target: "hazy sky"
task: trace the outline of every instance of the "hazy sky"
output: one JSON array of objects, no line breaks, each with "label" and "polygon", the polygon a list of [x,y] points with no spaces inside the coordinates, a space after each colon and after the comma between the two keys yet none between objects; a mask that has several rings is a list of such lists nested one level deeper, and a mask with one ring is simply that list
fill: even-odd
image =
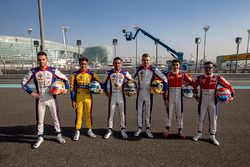
[{"label": "hazy sky", "polygon": [[[117,52],[119,56],[124,57],[135,56],[135,41],[126,41],[121,29],[130,30],[134,32],[132,25],[138,25],[151,34],[160,39],[174,50],[184,52],[184,58],[189,59],[191,55],[196,56],[196,46],[194,42],[195,37],[201,37],[202,41],[199,48],[199,56],[203,58],[203,46],[204,32],[202,27],[209,24],[210,28],[207,34],[206,56],[210,59],[215,59],[216,56],[220,55],[236,53],[235,37],[239,36],[243,38],[240,48],[241,53],[246,52],[247,46],[247,38],[248,36],[247,29],[250,29],[250,0],[42,0],[43,4],[43,9],[45,36],[45,40],[49,40],[62,42],[62,35],[61,26],[69,26],[70,28],[67,33],[67,40],[70,45],[76,45],[76,40],[81,39],[84,47],[101,45],[112,46],[112,39],[117,37],[118,41]],[[0,34],[5,35],[22,36],[29,37],[27,28],[33,28],[32,37],[39,39],[38,0],[2,0],[0,7]],[[138,54],[140,55],[145,52],[155,55],[155,46],[152,40],[140,33],[138,36]],[[159,55],[169,55],[164,48],[159,47]]]}]

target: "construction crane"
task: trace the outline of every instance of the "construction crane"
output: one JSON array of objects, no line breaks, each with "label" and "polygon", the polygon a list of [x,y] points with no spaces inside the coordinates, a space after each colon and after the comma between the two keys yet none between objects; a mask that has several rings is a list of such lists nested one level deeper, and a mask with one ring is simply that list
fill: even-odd
[{"label": "construction crane", "polygon": [[[177,59],[182,63],[183,59],[183,52],[177,52],[161,41],[160,40],[160,39],[155,37],[147,32],[141,28],[137,26],[132,27],[135,28],[136,31],[134,35],[133,34],[131,31],[127,31],[124,29],[121,31],[124,33],[124,37],[125,36],[127,41],[130,41],[136,39],[137,36],[139,32],[143,33],[143,34],[151,39],[157,44],[161,45],[162,47],[166,48],[167,51],[172,55],[174,59]],[[185,70],[186,69],[186,65],[184,64],[182,64],[182,68],[183,69]]]}]

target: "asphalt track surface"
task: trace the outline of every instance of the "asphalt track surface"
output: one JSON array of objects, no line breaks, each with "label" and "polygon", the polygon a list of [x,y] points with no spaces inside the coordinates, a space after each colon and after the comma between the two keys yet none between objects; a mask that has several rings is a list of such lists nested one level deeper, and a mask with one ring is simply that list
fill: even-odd
[{"label": "asphalt track surface", "polygon": [[69,95],[59,96],[59,105],[62,130],[66,140],[66,144],[60,144],[56,142],[52,121],[49,112],[46,112],[45,123],[45,142],[37,149],[32,149],[32,146],[36,140],[35,129],[35,106],[34,99],[21,89],[0,89],[0,166],[6,167],[13,166],[21,167],[50,166],[68,166],[72,167],[87,166],[194,166],[226,166],[224,167],[239,166],[250,166],[250,117],[249,101],[250,90],[236,90],[236,99],[231,103],[219,106],[218,123],[218,131],[216,136],[221,145],[217,147],[210,142],[207,130],[208,128],[208,118],[205,123],[203,136],[201,140],[197,142],[192,141],[191,138],[197,130],[197,102],[192,99],[185,99],[184,104],[185,108],[184,115],[184,132],[189,138],[185,140],[180,140],[176,134],[176,126],[174,118],[169,139],[162,139],[162,132],[164,131],[165,111],[162,99],[159,95],[155,96],[152,117],[152,130],[154,134],[154,139],[148,139],[144,133],[138,138],[133,137],[133,133],[136,129],[136,122],[135,97],[127,98],[127,129],[129,133],[129,139],[125,140],[122,139],[119,132],[119,114],[116,112],[114,131],[114,135],[107,140],[102,138],[106,131],[108,107],[108,99],[103,95],[97,95],[93,96],[94,101],[93,110],[94,132],[98,135],[94,140],[86,136],[86,129],[82,129],[79,141],[72,141],[74,130],[74,121],[75,113],[71,107]]}]

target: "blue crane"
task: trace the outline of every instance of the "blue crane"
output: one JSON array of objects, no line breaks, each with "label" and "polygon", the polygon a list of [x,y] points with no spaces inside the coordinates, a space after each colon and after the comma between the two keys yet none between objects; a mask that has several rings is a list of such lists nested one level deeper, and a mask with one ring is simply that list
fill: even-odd
[{"label": "blue crane", "polygon": [[[121,31],[123,32],[125,37],[126,37],[126,40],[130,41],[136,39],[136,35],[137,36],[139,32],[143,33],[143,34],[153,40],[156,44],[160,44],[162,47],[166,48],[166,49],[174,58],[175,59],[181,60],[179,61],[182,62],[183,60],[183,52],[177,52],[165,44],[157,38],[153,36],[141,28],[137,26],[135,26],[136,31],[133,37],[133,33],[129,31],[127,31],[124,29]],[[186,68],[182,65],[184,68],[184,69]]]},{"label": "blue crane", "polygon": [[134,27],[136,28],[136,32],[133,37],[133,35],[132,32],[126,31],[127,30],[122,30],[124,34],[124,35],[126,38],[126,40],[130,41],[135,39],[139,32],[141,32],[146,36],[153,40],[155,43],[159,44],[163,47],[166,48],[166,49],[174,58],[179,60],[182,61],[183,59],[183,53],[181,52],[177,52],[162,42],[161,43],[160,39],[156,38],[141,28],[139,27]]}]

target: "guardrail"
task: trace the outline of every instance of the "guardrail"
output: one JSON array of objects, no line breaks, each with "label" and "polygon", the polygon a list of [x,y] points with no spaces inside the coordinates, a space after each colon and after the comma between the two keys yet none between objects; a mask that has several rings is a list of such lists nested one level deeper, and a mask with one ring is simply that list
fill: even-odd
[{"label": "guardrail", "polygon": [[[0,75],[0,83],[20,83],[25,74],[8,74],[6,75]],[[226,79],[230,81],[231,80],[250,80],[250,74],[246,73],[235,73],[231,74],[227,73],[221,73],[222,76],[226,78]],[[101,73],[103,74],[98,74],[102,80],[104,78],[105,74]],[[191,73],[192,76],[195,77],[200,74],[195,74]],[[70,74],[66,74],[67,77],[70,78]]]}]

